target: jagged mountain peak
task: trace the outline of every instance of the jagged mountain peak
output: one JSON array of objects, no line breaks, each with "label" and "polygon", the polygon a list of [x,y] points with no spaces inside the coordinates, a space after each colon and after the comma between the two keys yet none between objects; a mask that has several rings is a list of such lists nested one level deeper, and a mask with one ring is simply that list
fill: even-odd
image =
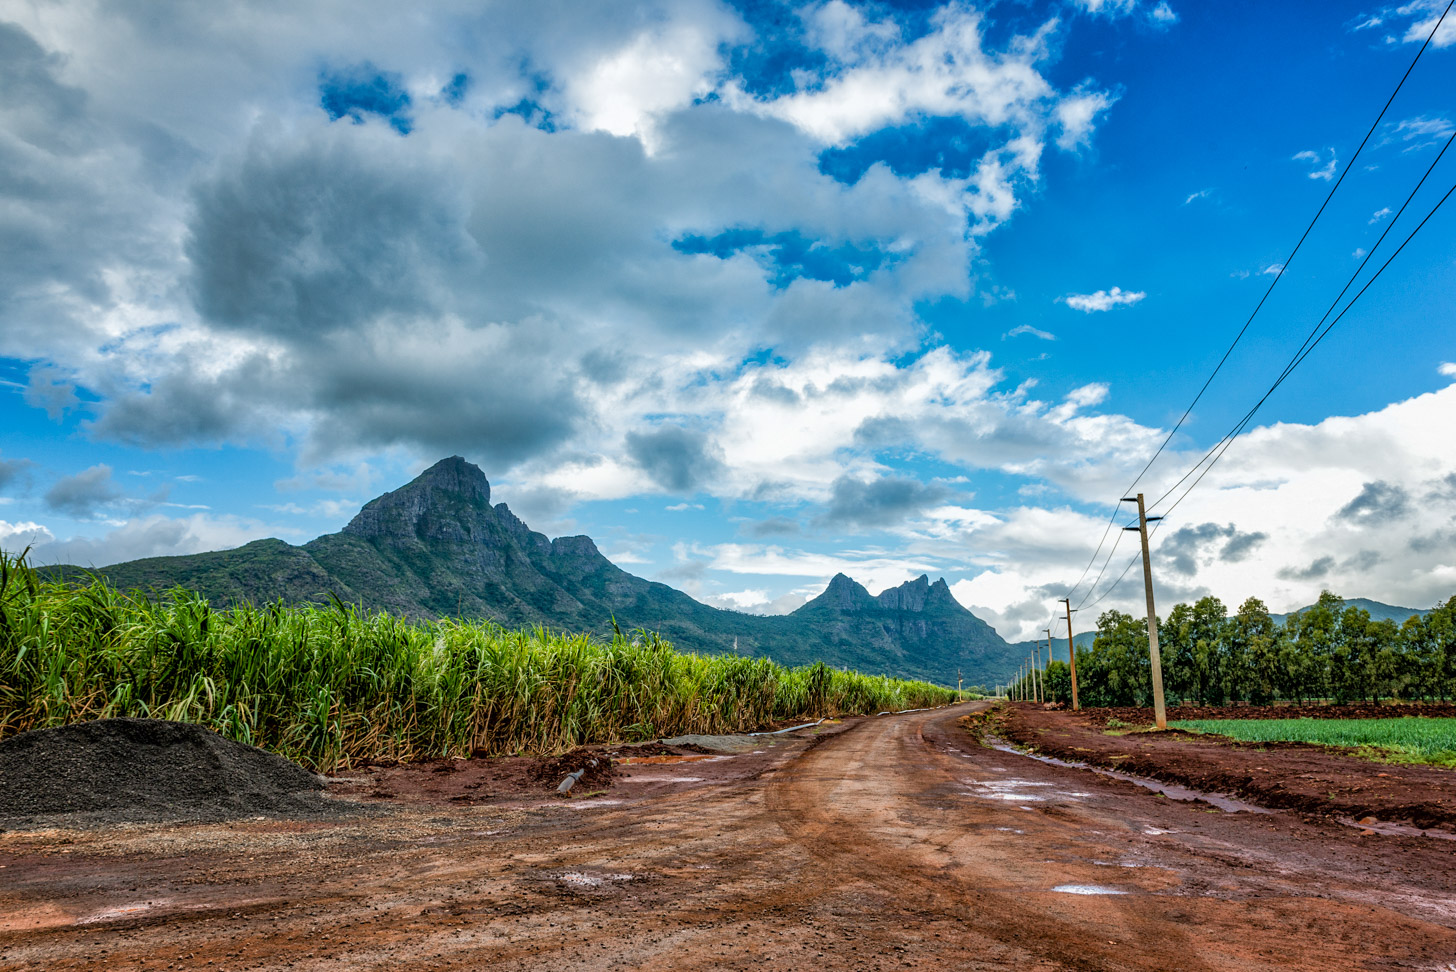
[{"label": "jagged mountain peak", "polygon": [[888,609],[918,612],[933,609],[966,610],[953,596],[944,578],[931,582],[925,573],[894,588],[888,588],[876,597],[876,601],[883,607]]},{"label": "jagged mountain peak", "polygon": [[480,468],[459,456],[453,456],[435,463],[406,485],[377,497],[366,504],[344,528],[344,533],[367,538],[398,537],[418,533],[425,521],[472,519],[491,514],[489,482]]},{"label": "jagged mountain peak", "polygon": [[458,494],[465,496],[482,505],[490,505],[490,485],[484,473],[479,467],[460,456],[451,456],[432,465],[398,492],[414,489],[426,489]]},{"label": "jagged mountain peak", "polygon": [[824,610],[851,611],[860,611],[873,606],[874,599],[863,586],[842,572],[836,574],[831,580],[823,593],[807,602],[793,613],[813,614]]}]

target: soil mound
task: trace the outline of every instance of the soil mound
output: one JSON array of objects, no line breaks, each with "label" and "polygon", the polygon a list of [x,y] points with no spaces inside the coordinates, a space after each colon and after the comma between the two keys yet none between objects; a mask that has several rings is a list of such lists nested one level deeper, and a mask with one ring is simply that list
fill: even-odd
[{"label": "soil mound", "polygon": [[345,809],[326,802],[320,794],[325,785],[321,778],[286,759],[235,741],[195,724],[135,718],[97,720],[30,732],[0,741],[0,822],[12,826],[58,815],[72,815],[76,824],[176,820],[218,820],[254,814],[283,814],[316,817]]},{"label": "soil mound", "polygon": [[610,786],[617,774],[611,757],[604,752],[588,749],[580,749],[559,757],[541,759],[532,769],[532,775],[539,784],[554,788],[562,782],[567,774],[583,769],[584,773],[574,786],[574,792],[579,793],[603,789]]}]

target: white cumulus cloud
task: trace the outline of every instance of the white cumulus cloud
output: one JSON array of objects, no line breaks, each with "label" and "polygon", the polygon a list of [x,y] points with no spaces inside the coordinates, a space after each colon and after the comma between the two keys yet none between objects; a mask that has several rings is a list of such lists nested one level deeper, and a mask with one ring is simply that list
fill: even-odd
[{"label": "white cumulus cloud", "polygon": [[1147,297],[1145,292],[1125,291],[1116,286],[1108,290],[1101,290],[1088,294],[1071,294],[1059,299],[1073,309],[1089,313],[1110,310],[1115,307],[1135,304]]}]

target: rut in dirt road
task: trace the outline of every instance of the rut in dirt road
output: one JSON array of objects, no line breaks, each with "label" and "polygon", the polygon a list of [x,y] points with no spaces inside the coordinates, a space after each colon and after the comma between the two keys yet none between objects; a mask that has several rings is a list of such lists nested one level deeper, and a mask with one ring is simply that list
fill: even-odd
[{"label": "rut in dirt road", "polygon": [[[1444,841],[1375,837],[1286,814],[1220,813],[1204,805],[1163,800],[1136,786],[982,747],[956,722],[979,705],[855,720],[794,733],[751,752],[625,765],[604,795],[574,800],[518,795],[466,806],[419,791],[368,816],[308,821],[283,819],[0,834],[0,971],[194,969],[267,972],[493,970],[505,972],[745,970],[1118,970],[1436,970],[1456,960],[1456,857]],[[459,772],[485,779],[485,763]]]},{"label": "rut in dirt road", "polygon": [[[1147,901],[1118,895],[1092,895],[1102,938],[1090,941],[1080,932],[1090,906],[1081,902],[1082,922],[1063,914],[1074,909],[1056,892],[1044,892],[1053,900],[1036,906],[1016,883],[1016,874],[1028,863],[1017,858],[1003,861],[988,853],[967,821],[976,815],[964,805],[964,763],[938,751],[925,740],[920,725],[896,720],[868,723],[806,753],[790,773],[781,775],[768,788],[768,803],[784,832],[836,869],[867,878],[897,896],[906,907],[943,914],[962,923],[968,934],[985,939],[987,949],[1012,942],[1037,958],[1067,969],[1099,969],[1124,967],[1206,969],[1177,927],[1146,928],[1137,913],[1147,911]],[[1126,965],[1128,947],[1147,963]]]}]

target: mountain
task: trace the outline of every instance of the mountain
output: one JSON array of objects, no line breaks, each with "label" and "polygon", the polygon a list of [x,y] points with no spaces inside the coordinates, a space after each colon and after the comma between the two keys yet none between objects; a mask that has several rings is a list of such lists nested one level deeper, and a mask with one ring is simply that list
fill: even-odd
[{"label": "mountain", "polygon": [[[296,547],[276,539],[259,540],[231,550],[125,562],[96,571],[121,589],[158,591],[180,586],[198,591],[219,607],[240,601],[330,604],[331,598],[416,619],[447,617],[488,618],[508,626],[536,625],[609,634],[613,618],[624,629],[654,630],[681,649],[712,653],[734,651],[796,665],[820,660],[870,673],[924,678],[952,685],[961,671],[968,685],[1002,682],[1014,672],[1019,654],[988,625],[954,600],[943,578],[932,584],[926,575],[875,596],[847,576],[838,574],[821,595],[786,616],[757,616],[712,608],[673,588],[629,574],[603,556],[588,536],[549,538],[532,530],[503,503],[492,505],[489,482],[479,468],[458,456],[437,462],[409,484],[368,502],[343,530]],[[90,572],[65,565],[45,570],[54,577],[77,578]]]},{"label": "mountain", "polygon": [[[1370,613],[1372,620],[1393,620],[1398,626],[1412,616],[1424,616],[1430,613],[1430,609],[1419,609],[1395,606],[1365,598],[1348,598],[1343,601],[1343,608],[1362,608]],[[1308,605],[1286,614],[1272,614],[1271,617],[1276,624],[1284,624],[1290,616],[1301,614],[1315,605]]]}]

